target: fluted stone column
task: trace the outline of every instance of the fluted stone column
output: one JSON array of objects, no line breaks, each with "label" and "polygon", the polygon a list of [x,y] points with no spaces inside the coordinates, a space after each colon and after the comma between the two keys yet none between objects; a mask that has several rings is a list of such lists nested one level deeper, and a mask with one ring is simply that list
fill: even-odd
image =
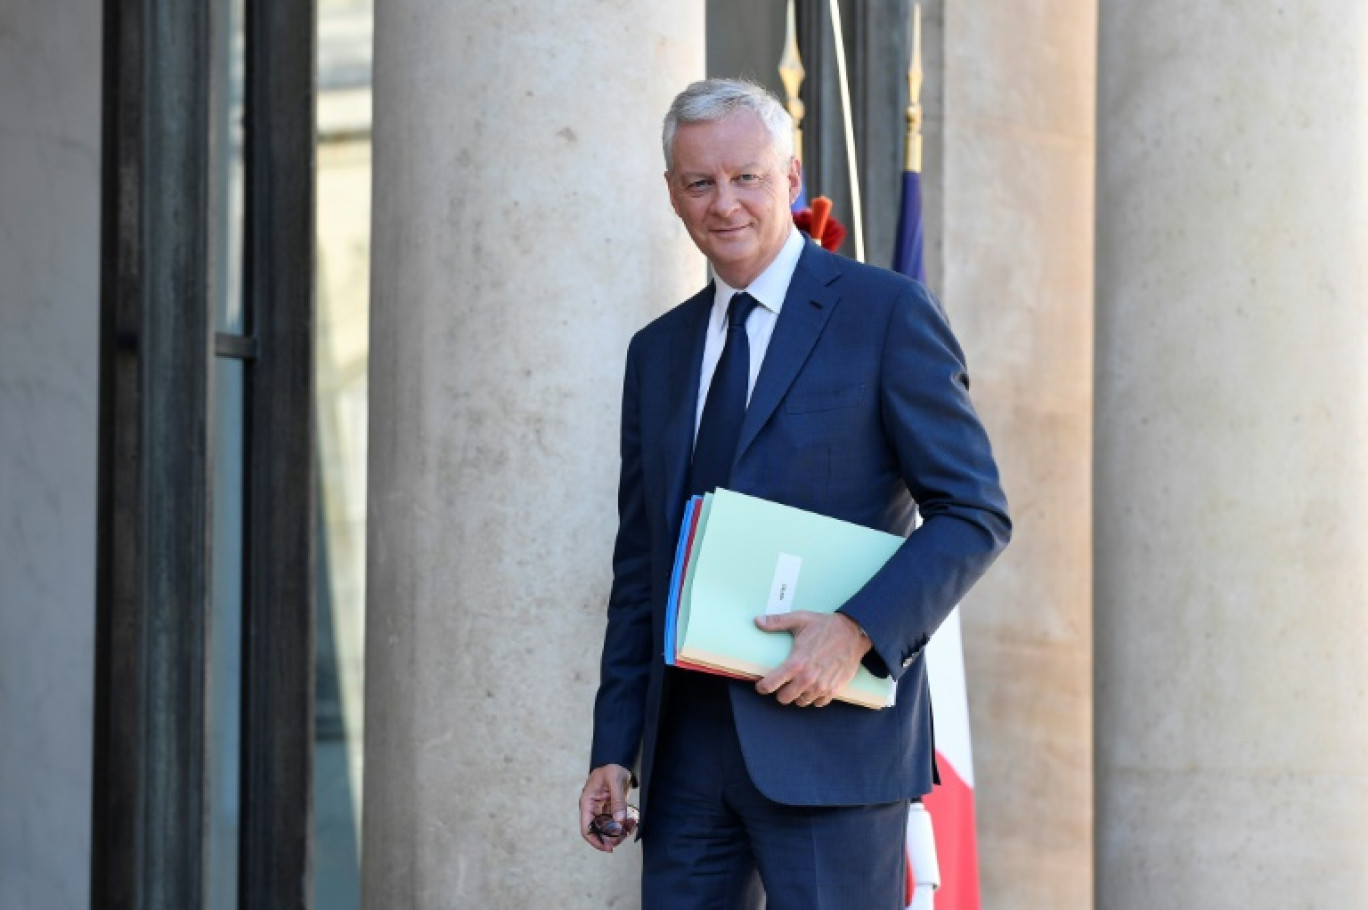
[{"label": "fluted stone column", "polygon": [[974,751],[983,906],[1001,910],[1087,907],[1092,897],[1092,635],[1091,496],[1096,0],[1061,0],[1047,4],[1008,0],[963,4],[937,1],[926,4],[928,53],[928,237],[942,239],[931,247],[928,266],[967,353],[974,397],[992,436],[1015,524],[1013,544],[965,602],[962,612]]},{"label": "fluted stone column", "polygon": [[1359,0],[1289,0],[1281,3],[1102,0],[1100,36],[1096,584],[1098,902],[1101,907],[1368,907],[1368,355],[1368,7]]},{"label": "fluted stone column", "polygon": [[587,769],[591,715],[615,527],[619,401],[626,346],[632,331],[703,284],[704,267],[667,203],[659,141],[659,123],[673,94],[704,72],[702,2],[495,4],[466,0],[397,0],[377,5],[374,83],[374,180],[363,885],[366,908],[514,908],[635,906],[639,855],[635,845],[608,858],[579,841],[576,803]]}]

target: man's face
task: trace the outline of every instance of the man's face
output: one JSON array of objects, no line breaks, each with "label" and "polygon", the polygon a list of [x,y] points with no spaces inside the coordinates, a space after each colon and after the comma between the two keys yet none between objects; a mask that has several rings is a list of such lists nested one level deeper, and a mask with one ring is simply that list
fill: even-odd
[{"label": "man's face", "polygon": [[694,241],[723,280],[733,287],[745,288],[770,264],[782,247],[792,226],[791,205],[800,190],[801,174],[797,159],[781,160],[776,153],[770,135],[758,116],[744,109],[715,122],[680,124],[673,139],[673,169],[665,174],[672,205]]}]

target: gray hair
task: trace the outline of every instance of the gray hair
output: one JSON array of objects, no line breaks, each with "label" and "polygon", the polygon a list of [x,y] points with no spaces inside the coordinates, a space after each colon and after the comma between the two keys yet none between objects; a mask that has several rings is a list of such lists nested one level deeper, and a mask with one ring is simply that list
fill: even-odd
[{"label": "gray hair", "polygon": [[713,78],[692,83],[675,98],[663,120],[662,145],[667,171],[673,168],[672,144],[678,126],[682,124],[716,122],[738,111],[748,110],[757,115],[771,135],[774,150],[785,163],[793,156],[793,120],[779,101],[769,90],[751,81],[736,79]]}]

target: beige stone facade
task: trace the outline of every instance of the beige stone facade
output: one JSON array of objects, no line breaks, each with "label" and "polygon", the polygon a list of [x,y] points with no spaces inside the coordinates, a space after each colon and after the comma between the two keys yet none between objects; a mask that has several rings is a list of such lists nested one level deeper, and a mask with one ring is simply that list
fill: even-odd
[{"label": "beige stone facade", "polygon": [[[992,435],[1017,526],[1013,546],[963,605],[984,908],[1368,907],[1368,271],[1368,9],[1360,0],[925,2],[927,267],[968,354],[975,400]],[[636,907],[637,851],[601,856],[578,841],[574,803],[584,776],[613,530],[618,398],[626,342],[636,328],[701,285],[705,266],[669,209],[660,176],[658,120],[674,91],[705,72],[705,20],[719,2],[503,4],[393,0],[375,9],[373,83],[319,102],[319,424],[323,443],[331,586],[367,610],[336,614],[343,723],[365,740],[327,753],[342,788],[364,789],[361,886],[365,908]],[[55,8],[29,1],[0,14],[0,272],[0,730],[0,906],[82,907],[89,895],[99,223],[99,4]],[[319,809],[320,825],[355,832],[355,803]]]},{"label": "beige stone facade", "polygon": [[1096,601],[1097,857],[1099,906],[1352,907],[1368,905],[1368,502],[1368,272],[1368,156],[1368,8],[1356,2],[1193,4],[1102,2],[1099,102]]}]

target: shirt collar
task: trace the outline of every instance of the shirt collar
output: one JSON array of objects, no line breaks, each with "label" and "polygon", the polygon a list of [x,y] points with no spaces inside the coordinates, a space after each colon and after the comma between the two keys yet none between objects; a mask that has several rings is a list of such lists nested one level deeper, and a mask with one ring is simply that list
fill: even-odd
[{"label": "shirt collar", "polygon": [[769,266],[746,288],[733,288],[720,277],[715,275],[714,322],[719,311],[724,324],[726,310],[733,295],[744,289],[763,306],[777,316],[781,309],[806,240],[803,234],[795,228],[791,228],[785,243]]}]

